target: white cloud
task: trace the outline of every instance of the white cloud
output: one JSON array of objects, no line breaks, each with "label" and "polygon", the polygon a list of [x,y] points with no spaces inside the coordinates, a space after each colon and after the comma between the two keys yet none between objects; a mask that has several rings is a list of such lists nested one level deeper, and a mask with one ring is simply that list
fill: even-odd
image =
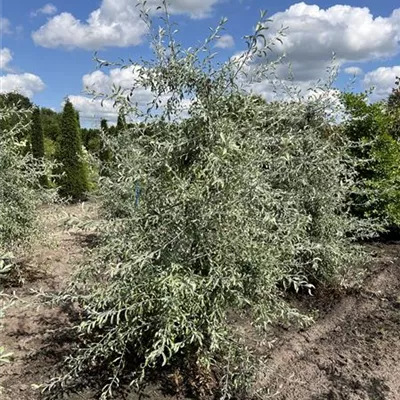
[{"label": "white cloud", "polygon": [[69,99],[79,113],[82,119],[97,121],[104,118],[111,122],[116,122],[118,115],[118,111],[113,106],[113,100],[106,100],[102,101],[98,99],[92,99],[85,96],[76,95],[70,95]]},{"label": "white cloud", "polygon": [[43,7],[31,12],[31,16],[34,17],[35,17],[41,14],[48,15],[52,15],[56,13],[57,11],[57,7],[54,5],[50,3],[48,3],[43,6]]},{"label": "white cloud", "polygon": [[25,73],[21,74],[7,74],[0,77],[0,92],[5,93],[9,92],[16,91],[30,98],[36,93],[44,90],[45,86],[41,78],[36,75],[29,73]]},{"label": "white cloud", "polygon": [[358,67],[351,66],[344,69],[344,72],[349,75],[358,76],[363,74],[363,70],[359,67]]},{"label": "white cloud", "polygon": [[10,34],[12,33],[11,24],[9,20],[5,18],[1,17],[0,18],[0,33],[1,35],[6,34]]},{"label": "white cloud", "polygon": [[216,41],[215,47],[219,48],[226,49],[234,47],[235,44],[234,39],[231,35],[227,34],[223,35]]},{"label": "white cloud", "polygon": [[[195,19],[199,19],[206,18],[210,16],[213,10],[213,7],[221,0],[171,0],[169,8],[171,13],[180,14],[188,14],[191,18]],[[153,0],[151,3],[156,5],[160,4],[160,0]]]},{"label": "white cloud", "polygon": [[[32,33],[32,37],[35,43],[41,46],[49,48],[63,47],[68,49],[81,48],[87,50],[98,50],[107,47],[125,47],[139,45],[147,31],[147,27],[140,18],[138,8],[135,1],[129,0],[102,0],[101,6],[90,14],[88,20],[83,22],[76,18],[72,14],[65,12],[55,16],[38,30]],[[220,0],[174,0],[170,9],[174,13],[185,13],[194,18],[204,18],[211,12],[213,5]],[[152,0],[147,4],[154,6],[159,4],[160,0]]]},{"label": "white cloud", "polygon": [[146,31],[146,26],[139,18],[138,10],[135,2],[127,0],[103,0],[100,8],[92,12],[86,22],[82,22],[69,13],[64,12],[52,18],[38,30],[32,33],[32,38],[36,44],[49,48],[64,47],[69,49],[80,48],[87,50],[97,50],[108,46],[125,47],[140,44]]},{"label": "white cloud", "polygon": [[365,89],[369,89],[373,86],[375,89],[371,96],[371,100],[379,100],[386,99],[390,94],[395,85],[396,76],[400,76],[400,66],[394,66],[392,67],[381,67],[366,74],[362,82]]},{"label": "white cloud", "polygon": [[[130,90],[134,82],[134,71],[131,69],[123,69],[115,68],[110,70],[108,74],[102,71],[97,71],[83,76],[82,81],[84,90],[93,91],[98,94],[111,95],[113,91],[113,85],[120,87],[124,90]],[[118,109],[114,107],[114,103],[111,99],[100,100],[81,95],[73,95],[68,97],[83,119],[98,121],[104,118],[112,123],[116,121],[118,116]],[[138,89],[137,101],[149,101],[151,98],[151,93],[146,94],[144,89]]]},{"label": "white cloud", "polygon": [[137,81],[138,75],[137,70],[134,66],[130,68],[123,69],[115,68],[110,70],[108,74],[107,74],[102,71],[96,71],[90,74],[84,75],[82,80],[84,89],[90,89],[103,94],[109,95],[113,93],[113,87],[120,87],[125,91],[130,91],[134,85],[135,87],[131,101],[137,103],[141,106],[146,106],[153,99],[153,95],[150,90],[144,88],[137,85]]},{"label": "white cloud", "polygon": [[[82,81],[84,90],[94,91],[98,94],[109,95],[113,94],[113,87],[119,87],[124,91],[130,91],[137,79],[137,70],[134,67],[125,69],[113,68],[107,73],[101,71],[97,71],[83,76]],[[112,122],[116,121],[118,115],[118,111],[114,106],[114,101],[107,99],[102,102],[100,99],[94,99],[84,96],[70,96],[71,101],[83,117],[89,119],[97,119],[106,118]],[[151,91],[136,85],[131,101],[138,104],[139,107],[145,107],[150,103],[153,98]]]},{"label": "white cloud", "polygon": [[276,43],[275,50],[278,54],[286,54],[287,61],[291,63],[296,80],[307,81],[321,76],[331,61],[333,51],[336,55],[339,65],[350,62],[360,62],[393,56],[400,51],[400,8],[396,10],[388,17],[373,16],[368,8],[353,7],[348,5],[337,5],[324,9],[316,5],[308,5],[302,2],[292,5],[289,9],[271,16],[272,22],[269,26],[270,30],[270,37],[282,27],[287,27],[286,35],[283,39],[283,44]]},{"label": "white cloud", "polygon": [[5,93],[15,91],[20,93],[30,98],[36,93],[42,91],[45,87],[45,85],[39,76],[29,73],[24,73],[20,74],[10,73],[13,70],[9,67],[9,63],[13,60],[13,56],[11,51],[7,48],[0,48],[0,71],[10,72],[4,75],[0,75],[0,93]]},{"label": "white cloud", "polygon": [[[155,98],[154,94],[148,89],[140,85],[139,81],[138,67],[133,66],[125,69],[116,68],[110,69],[107,73],[98,70],[92,73],[83,76],[82,81],[84,90],[99,95],[103,98],[111,95],[116,89],[121,89],[120,95],[130,94],[130,103],[145,112]],[[84,118],[98,121],[102,118],[106,118],[112,123],[116,121],[118,116],[118,108],[114,108],[114,101],[106,98],[104,100],[93,98],[86,96],[78,95],[76,96],[70,96],[70,100]],[[189,108],[193,100],[186,98],[181,100],[179,114],[181,117],[185,117]],[[165,94],[160,97],[161,102],[160,106],[163,107],[168,99],[168,95]],[[134,114],[131,118],[135,118]]]},{"label": "white cloud", "polygon": [[[256,75],[256,71],[267,67],[269,63],[284,55],[284,62],[277,65],[274,69],[270,69],[271,78],[248,84],[253,91],[269,99],[286,97],[287,89],[283,86],[297,87],[301,95],[307,94],[307,88],[314,87],[317,80],[321,79],[326,81],[330,79],[329,73],[341,67],[345,64],[365,62],[392,57],[400,52],[400,8],[394,10],[389,17],[373,16],[368,8],[362,8],[345,5],[338,5],[325,9],[315,5],[308,5],[304,3],[298,3],[289,7],[286,11],[277,13],[269,18],[273,21],[268,24],[267,39],[272,40],[281,29],[287,27],[282,38],[283,42],[275,41],[273,52],[268,53],[268,57],[254,58],[246,67],[247,78],[242,78],[244,84]],[[353,67],[348,67],[345,72],[363,72]],[[272,83],[276,79],[278,89],[276,94]],[[334,52],[336,55],[335,59],[331,58]],[[235,57],[241,57],[239,52]]]},{"label": "white cloud", "polygon": [[12,60],[13,59],[11,51],[7,48],[0,48],[0,70],[10,71],[11,70],[9,66],[8,65]]}]

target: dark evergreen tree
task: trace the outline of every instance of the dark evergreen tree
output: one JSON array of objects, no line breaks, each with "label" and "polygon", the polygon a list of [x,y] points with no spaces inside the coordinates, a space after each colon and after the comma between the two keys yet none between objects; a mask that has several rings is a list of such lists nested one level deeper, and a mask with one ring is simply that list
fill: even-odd
[{"label": "dark evergreen tree", "polygon": [[126,121],[125,116],[122,110],[120,110],[118,117],[116,129],[117,133],[121,132],[126,126]]},{"label": "dark evergreen tree", "polygon": [[[39,160],[43,159],[45,155],[44,142],[44,136],[42,123],[40,109],[37,107],[35,107],[32,114],[31,137],[31,150],[34,158]],[[48,186],[48,181],[45,175],[40,178],[40,184],[43,186]]]},{"label": "dark evergreen tree", "polygon": [[77,201],[85,199],[89,188],[87,167],[83,159],[82,144],[81,135],[76,111],[75,111],[71,102],[67,99],[64,108],[61,120],[61,132],[58,149],[57,160],[62,164],[62,174],[59,179],[59,189],[60,195],[73,201]]},{"label": "dark evergreen tree", "polygon": [[393,88],[391,93],[388,98],[388,110],[391,116],[391,127],[390,131],[392,135],[398,140],[400,139],[400,77],[396,77],[395,83],[395,87]]},{"label": "dark evergreen tree", "polygon": [[392,90],[392,92],[389,96],[388,101],[388,105],[389,109],[399,109],[400,107],[400,77],[396,77],[395,86]]},{"label": "dark evergreen tree", "polygon": [[43,107],[41,110],[41,116],[43,129],[44,133],[44,137],[51,140],[55,142],[59,139],[60,133],[61,113],[56,112],[51,109]]},{"label": "dark evergreen tree", "polygon": [[102,119],[101,121],[101,125],[100,125],[102,130],[105,132],[109,131],[108,130],[108,124],[106,119]]},{"label": "dark evergreen tree", "polygon": [[45,157],[53,161],[56,156],[58,142],[61,135],[61,114],[51,109],[43,107],[45,108],[41,108],[41,118],[43,130],[44,138],[44,143]]},{"label": "dark evergreen tree", "polygon": [[[100,150],[99,157],[102,163],[101,169],[101,173],[102,175],[106,175],[107,167],[112,158],[112,154],[110,149],[104,141],[105,140],[101,139],[101,146]],[[102,135],[106,137],[109,133],[109,129],[108,124],[106,119],[102,119],[101,122],[101,127]]]},{"label": "dark evergreen tree", "polygon": [[87,128],[81,128],[82,143],[89,152],[93,154],[98,155],[100,151],[101,146],[100,139],[100,131],[99,129]]},{"label": "dark evergreen tree", "polygon": [[41,118],[40,109],[37,107],[35,107],[32,114],[32,118],[31,141],[31,148],[33,156],[37,159],[42,159],[44,156],[44,136],[42,123]]}]

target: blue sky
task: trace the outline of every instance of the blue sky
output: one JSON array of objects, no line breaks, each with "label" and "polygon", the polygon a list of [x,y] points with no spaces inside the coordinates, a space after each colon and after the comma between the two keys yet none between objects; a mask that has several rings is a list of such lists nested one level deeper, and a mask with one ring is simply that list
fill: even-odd
[{"label": "blue sky", "polygon": [[[93,60],[94,51],[98,49],[102,59],[114,60],[119,57],[136,59],[150,55],[149,44],[135,8],[136,0],[52,0],[50,4],[44,0],[4,0],[0,11],[1,21],[0,64],[0,92],[18,90],[27,95],[37,104],[59,110],[65,96],[69,96],[80,112],[85,125],[95,124],[103,116],[113,120],[116,113],[110,104],[103,109],[98,102],[92,102],[83,92],[84,85],[89,83],[95,88],[107,92],[113,83],[129,86],[129,76],[116,70],[99,72]],[[396,6],[394,0],[349,0],[342,4],[334,1],[295,2],[291,1],[239,0],[171,0],[171,11],[179,25],[180,38],[185,46],[193,45],[208,34],[208,27],[216,26],[221,17],[228,17],[227,31],[217,46],[221,58],[227,58],[243,50],[242,36],[251,32],[259,16],[260,9],[266,9],[273,20],[271,31],[282,25],[289,27],[283,46],[279,50],[285,53],[293,66],[294,78],[299,86],[305,88],[323,74],[334,50],[341,69],[337,82],[338,87],[344,87],[353,75],[357,75],[356,91],[372,86],[376,87],[373,100],[384,98],[390,91],[396,75],[400,75],[400,4]],[[270,86],[265,81],[252,89],[269,98]],[[146,101],[146,92],[139,94]],[[148,0],[153,4],[160,0]]]}]

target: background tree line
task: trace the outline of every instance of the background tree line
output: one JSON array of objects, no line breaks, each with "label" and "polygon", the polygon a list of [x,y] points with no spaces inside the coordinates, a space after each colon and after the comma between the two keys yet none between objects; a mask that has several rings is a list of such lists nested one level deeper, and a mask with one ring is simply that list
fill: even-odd
[{"label": "background tree line", "polygon": [[[366,93],[342,93],[340,97],[344,110],[344,119],[332,128],[352,141],[351,157],[357,160],[357,183],[351,196],[352,212],[359,217],[374,219],[384,227],[396,231],[400,222],[400,80],[396,78],[392,92],[387,99],[371,104]],[[105,145],[104,138],[117,136],[124,129],[143,130],[143,124],[127,123],[124,116],[121,112],[116,125],[109,125],[107,120],[101,119],[99,128],[84,128],[80,126],[79,114],[67,100],[61,113],[45,107],[37,107],[26,97],[17,92],[0,94],[0,108],[13,106],[23,111],[34,109],[33,114],[23,114],[26,121],[17,120],[15,115],[0,120],[0,129],[7,130],[21,122],[26,124],[31,123],[30,129],[21,132],[19,139],[26,141],[24,151],[32,153],[36,159],[44,158],[59,163],[53,172],[59,178],[41,177],[41,185],[52,187],[58,186],[61,195],[74,201],[86,199],[88,193],[96,188],[98,176],[106,174],[107,164],[112,160],[112,151]],[[149,135],[156,127],[146,126],[146,131]],[[265,104],[264,100],[258,97],[257,104]]]},{"label": "background tree line", "polygon": [[[53,171],[57,178],[52,179],[46,176],[41,177],[41,184],[45,187],[59,187],[59,191],[62,197],[75,201],[85,199],[88,193],[96,187],[96,177],[103,164],[110,160],[111,156],[110,150],[105,147],[102,135],[108,135],[113,136],[126,126],[125,118],[120,115],[116,126],[109,126],[107,120],[100,120],[100,128],[81,128],[79,114],[74,108],[71,102],[67,98],[62,113],[45,107],[39,107],[32,103],[29,98],[15,92],[0,94],[0,109],[4,110],[13,107],[21,111],[21,115],[25,120],[15,114],[1,120],[0,125],[1,130],[8,131],[18,124],[30,124],[30,128],[20,132],[18,139],[25,143],[23,152],[30,153],[37,159],[45,159],[59,163]],[[97,173],[90,175],[90,169],[95,169]],[[91,157],[95,157],[101,164],[95,163]],[[32,113],[22,113],[33,109]]]}]

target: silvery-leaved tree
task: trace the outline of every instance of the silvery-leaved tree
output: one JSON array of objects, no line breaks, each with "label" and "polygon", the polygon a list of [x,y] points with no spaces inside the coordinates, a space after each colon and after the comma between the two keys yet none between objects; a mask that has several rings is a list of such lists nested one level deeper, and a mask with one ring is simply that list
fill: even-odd
[{"label": "silvery-leaved tree", "polygon": [[[40,183],[45,175],[46,167],[43,160],[37,160],[31,154],[26,152],[26,138],[30,132],[31,109],[18,102],[11,104],[1,102],[0,107],[0,295],[4,283],[15,268],[13,264],[14,255],[18,255],[19,251],[26,250],[34,236],[39,233],[38,212],[38,207],[45,198],[47,192],[40,188]],[[7,362],[9,357],[0,342],[0,363]],[[0,318],[2,317],[7,302],[0,296]]]},{"label": "silvery-leaved tree", "polygon": [[[359,250],[351,241],[362,230],[348,214],[346,201],[353,179],[345,141],[338,136],[326,113],[331,105],[331,91],[320,91],[317,99],[304,101],[287,100],[270,103],[247,92],[251,81],[273,79],[273,65],[256,62],[268,56],[268,50],[280,37],[270,39],[266,34],[267,20],[263,13],[254,34],[246,37],[247,50],[222,64],[215,61],[212,49],[225,21],[198,47],[184,49],[176,40],[175,26],[170,22],[167,8],[164,3],[158,31],[154,30],[149,12],[142,11],[151,36],[154,60],[119,65],[132,70],[131,90],[116,88],[111,98],[135,123],[128,125],[113,138],[105,138],[114,156],[101,183],[102,214],[100,243],[58,300],[74,302],[82,307],[84,319],[78,327],[83,343],[65,364],[64,374],[51,380],[43,388],[53,396],[85,383],[85,371],[102,371],[101,394],[106,399],[122,383],[140,384],[155,370],[173,371],[177,380],[200,397],[213,392],[224,398],[234,397],[242,390],[248,390],[250,369],[245,367],[244,348],[229,320],[232,314],[245,313],[250,321],[261,328],[276,320],[308,322],[308,318],[288,306],[282,298],[286,289],[309,290],[316,284],[339,282],[359,261]],[[145,109],[135,102],[135,90],[146,88],[154,97]],[[111,64],[98,60],[102,66]]]}]

